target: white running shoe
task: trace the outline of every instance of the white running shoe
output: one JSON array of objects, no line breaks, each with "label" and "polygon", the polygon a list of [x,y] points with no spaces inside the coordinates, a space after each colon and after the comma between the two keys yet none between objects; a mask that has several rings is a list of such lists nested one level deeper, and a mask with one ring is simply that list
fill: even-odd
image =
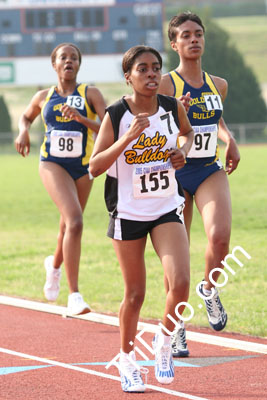
[{"label": "white running shoe", "polygon": [[55,301],[57,299],[59,292],[60,286],[61,272],[61,268],[55,269],[53,264],[54,260],[54,256],[49,256],[45,258],[44,264],[46,271],[46,281],[43,290],[44,290],[44,294],[47,300],[51,301]]},{"label": "white running shoe", "polygon": [[121,354],[120,357],[119,368],[121,380],[121,387],[124,392],[130,392],[143,393],[146,388],[141,376],[141,372],[147,374],[149,369],[140,367],[136,362],[136,359],[134,351],[132,351],[128,354]]},{"label": "white running shoe", "polygon": [[160,337],[160,335],[156,334],[153,339],[152,344],[155,354],[155,376],[158,382],[162,384],[170,384],[174,379],[174,365],[172,355],[172,348],[171,344],[164,344],[164,338]]},{"label": "white running shoe", "polygon": [[186,336],[186,332],[183,321],[181,321],[180,320],[178,329],[176,333],[171,336],[172,349],[172,353],[173,357],[187,357],[189,356],[189,352],[187,347]]},{"label": "white running shoe", "polygon": [[68,297],[68,314],[71,315],[79,315],[87,313],[89,313],[91,310],[89,306],[83,299],[82,295],[78,292],[73,292],[75,293],[71,293]]}]

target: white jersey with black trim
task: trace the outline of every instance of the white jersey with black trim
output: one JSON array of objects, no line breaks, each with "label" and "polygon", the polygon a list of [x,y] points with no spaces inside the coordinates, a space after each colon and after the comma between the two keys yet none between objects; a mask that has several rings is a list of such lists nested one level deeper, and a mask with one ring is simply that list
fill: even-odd
[{"label": "white jersey with black trim", "polygon": [[[105,200],[109,213],[115,217],[132,220],[143,221],[152,221],[180,206],[184,201],[183,193],[175,178],[175,171],[172,165],[168,154],[169,150],[179,147],[178,137],[179,131],[179,125],[176,99],[168,96],[158,95],[158,111],[153,115],[149,117],[150,126],[142,132],[138,138],[129,143],[107,172],[105,187]],[[127,102],[123,98],[106,109],[111,119],[114,131],[115,141],[126,133],[129,128],[134,117]]]}]

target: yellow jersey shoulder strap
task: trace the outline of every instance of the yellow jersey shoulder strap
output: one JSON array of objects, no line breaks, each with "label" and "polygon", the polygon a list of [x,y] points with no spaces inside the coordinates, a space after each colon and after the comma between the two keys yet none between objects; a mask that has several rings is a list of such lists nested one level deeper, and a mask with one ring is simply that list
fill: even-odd
[{"label": "yellow jersey shoulder strap", "polygon": [[84,83],[80,84],[79,85],[77,88],[78,93],[83,97],[84,97],[85,101],[85,105],[87,112],[87,117],[91,119],[96,119],[96,113],[92,106],[88,104],[87,98],[86,96],[86,92],[88,85]]},{"label": "yellow jersey shoulder strap", "polygon": [[79,84],[79,86],[77,88],[78,93],[83,97],[86,98],[86,91],[87,85],[83,83],[81,84]]},{"label": "yellow jersey shoulder strap", "polygon": [[220,95],[220,94],[215,85],[215,84],[210,76],[207,72],[203,72],[205,73],[205,78],[206,82],[209,86],[213,93],[216,94]]},{"label": "yellow jersey shoulder strap", "polygon": [[43,115],[43,111],[45,107],[45,106],[51,97],[55,90],[56,86],[55,85],[51,87],[48,92],[43,105],[41,109],[41,117],[45,126],[46,128],[46,126]]},{"label": "yellow jersey shoulder strap", "polygon": [[183,93],[184,87],[184,83],[183,79],[179,76],[175,70],[171,71],[170,70],[169,74],[171,78],[174,88],[174,92],[173,96],[177,98],[179,98]]}]

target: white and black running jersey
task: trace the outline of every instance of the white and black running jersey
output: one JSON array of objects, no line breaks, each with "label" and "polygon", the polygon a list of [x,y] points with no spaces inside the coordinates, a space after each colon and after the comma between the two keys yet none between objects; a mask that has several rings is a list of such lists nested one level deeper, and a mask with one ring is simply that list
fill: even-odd
[{"label": "white and black running jersey", "polygon": [[[149,117],[150,126],[142,132],[138,138],[129,143],[107,172],[105,187],[105,199],[107,208],[111,216],[125,219],[143,221],[152,221],[180,206],[184,201],[183,193],[175,178],[175,173],[168,155],[169,150],[179,147],[178,141],[179,125],[176,99],[168,96],[158,95],[158,111],[153,115]],[[123,98],[106,109],[111,119],[114,131],[115,141],[127,132],[134,117],[127,102]]]}]

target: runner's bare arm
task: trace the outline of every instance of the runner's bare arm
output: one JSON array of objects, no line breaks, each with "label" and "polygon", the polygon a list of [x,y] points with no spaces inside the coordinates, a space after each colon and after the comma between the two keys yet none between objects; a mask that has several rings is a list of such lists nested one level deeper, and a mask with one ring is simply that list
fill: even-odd
[{"label": "runner's bare arm", "polygon": [[186,110],[181,102],[177,98],[177,104],[179,121],[180,127],[179,138],[179,142],[180,148],[175,149],[170,152],[172,165],[175,169],[179,169],[184,166],[186,157],[192,145],[194,137],[194,132],[187,116]]},{"label": "runner's bare arm", "polygon": [[49,89],[45,89],[37,92],[33,97],[26,109],[23,113],[19,120],[18,126],[19,130],[19,134],[15,140],[15,147],[18,153],[24,157],[29,154],[30,150],[30,141],[29,130],[32,123],[41,112],[41,108],[46,97]]},{"label": "runner's bare arm", "polygon": [[[225,166],[226,172],[230,175],[237,167],[239,163],[240,159],[240,154],[236,142],[232,133],[229,129],[222,116],[219,122],[219,126],[218,137],[226,144],[225,155]],[[218,77],[212,76],[213,79],[221,95],[223,101],[226,99],[228,91],[228,84],[226,80]]]}]

